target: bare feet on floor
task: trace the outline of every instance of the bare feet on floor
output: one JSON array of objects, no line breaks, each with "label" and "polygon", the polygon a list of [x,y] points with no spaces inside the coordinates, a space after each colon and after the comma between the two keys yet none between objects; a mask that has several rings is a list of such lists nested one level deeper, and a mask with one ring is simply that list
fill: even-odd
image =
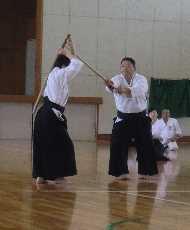
[{"label": "bare feet on floor", "polygon": [[116,176],[116,180],[129,180],[130,178],[129,174],[123,174],[117,177]]},{"label": "bare feet on floor", "polygon": [[64,177],[59,177],[61,178],[56,178],[55,181],[56,184],[58,184],[62,183],[66,181],[66,178]]},{"label": "bare feet on floor", "polygon": [[36,180],[37,185],[38,184],[43,184],[48,182],[42,177],[37,177]]}]

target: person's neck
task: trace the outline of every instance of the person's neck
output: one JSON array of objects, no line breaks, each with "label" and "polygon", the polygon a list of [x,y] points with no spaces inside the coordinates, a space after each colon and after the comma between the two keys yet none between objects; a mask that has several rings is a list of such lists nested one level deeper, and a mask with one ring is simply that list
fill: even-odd
[{"label": "person's neck", "polygon": [[127,81],[130,81],[132,79],[135,72],[129,72],[124,75],[124,76]]},{"label": "person's neck", "polygon": [[157,118],[153,118],[152,121],[152,123],[155,123],[157,120]]},{"label": "person's neck", "polygon": [[164,121],[167,125],[167,123],[169,119],[170,118],[163,118]]}]

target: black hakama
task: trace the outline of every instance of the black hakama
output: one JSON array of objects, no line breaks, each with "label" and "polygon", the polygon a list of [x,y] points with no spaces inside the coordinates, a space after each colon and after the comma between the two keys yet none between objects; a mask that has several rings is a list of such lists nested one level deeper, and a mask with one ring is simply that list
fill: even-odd
[{"label": "black hakama", "polygon": [[67,131],[67,124],[65,116],[63,114],[64,121],[58,119],[58,118],[53,111],[51,107],[58,108],[55,106],[51,106],[55,103],[50,103],[46,97],[45,104],[41,107],[37,113],[34,124],[33,145],[33,178],[42,177],[47,180],[53,180],[57,178],[75,175],[77,173],[76,166],[74,147],[73,143]]},{"label": "black hakama", "polygon": [[153,139],[153,146],[157,162],[158,161],[165,161],[169,160],[168,158],[164,156],[164,154],[167,148],[167,145],[166,147],[161,143],[159,139]]},{"label": "black hakama", "polygon": [[149,118],[145,114],[145,112],[138,113],[126,114],[118,112],[118,117],[124,120],[118,122],[114,122],[111,139],[110,152],[109,170],[109,174],[116,177],[125,174],[129,173],[127,161],[128,159],[128,148],[133,137],[135,140],[135,144],[137,151],[138,169],[138,173],[142,175],[153,175],[158,173],[156,161],[153,146],[151,130],[151,124]]}]

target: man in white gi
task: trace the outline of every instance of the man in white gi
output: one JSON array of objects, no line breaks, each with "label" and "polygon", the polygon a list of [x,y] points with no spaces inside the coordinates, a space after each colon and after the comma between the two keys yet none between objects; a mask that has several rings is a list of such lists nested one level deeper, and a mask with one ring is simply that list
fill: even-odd
[{"label": "man in white gi", "polygon": [[109,170],[109,174],[116,177],[120,179],[126,179],[129,172],[127,163],[128,157],[128,147],[131,140],[133,137],[135,140],[135,144],[137,149],[138,169],[138,173],[141,175],[152,175],[157,174],[157,167],[154,154],[152,142],[151,125],[150,118],[146,116],[147,104],[147,98],[148,86],[147,79],[142,75],[136,73],[136,67],[135,60],[130,57],[125,57],[121,60],[120,67],[120,73],[111,79],[106,81],[106,89],[110,92],[112,92],[114,97],[117,110],[117,116],[114,120],[111,139],[110,152]]},{"label": "man in white gi", "polygon": [[159,124],[158,114],[156,110],[152,110],[149,114],[149,118],[150,116],[152,123],[151,121],[152,127],[152,134],[153,138],[157,139],[161,138],[160,137],[159,129],[157,128]]},{"label": "man in white gi", "polygon": [[155,154],[157,162],[158,161],[165,161],[169,160],[164,154],[166,147],[162,144],[162,140],[160,126],[160,119],[158,119],[158,114],[156,110],[152,110],[149,114],[149,116],[151,119],[152,130],[153,144]]},{"label": "man in white gi", "polygon": [[177,150],[178,148],[178,144],[177,146],[176,140],[182,137],[182,132],[179,125],[178,121],[175,119],[170,117],[170,111],[166,109],[165,108],[162,112],[162,118],[159,122],[159,124],[157,128],[160,133],[160,136],[162,140],[162,144],[169,147],[167,148],[170,150]]}]

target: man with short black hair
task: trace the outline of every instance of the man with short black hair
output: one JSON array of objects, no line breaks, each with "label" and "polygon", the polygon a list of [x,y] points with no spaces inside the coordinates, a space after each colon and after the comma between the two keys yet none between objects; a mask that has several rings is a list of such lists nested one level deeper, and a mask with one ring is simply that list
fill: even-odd
[{"label": "man with short black hair", "polygon": [[171,118],[170,116],[170,112],[168,109],[164,109],[163,111],[162,109],[162,118],[160,121],[159,127],[160,131],[160,135],[162,139],[162,142],[163,144],[168,146],[169,150],[177,150],[178,148],[176,141],[181,137],[182,137],[182,132],[178,122],[175,118]]},{"label": "man with short black hair", "polygon": [[166,149],[164,145],[160,142],[162,142],[161,132],[160,131],[159,125],[160,127],[160,119],[158,119],[158,114],[156,110],[153,110],[149,112],[149,116],[151,119],[151,128],[152,132],[153,144],[154,151],[156,158],[157,161],[167,161],[168,159],[168,158],[164,156],[165,149]]},{"label": "man with short black hair", "polygon": [[113,93],[117,110],[117,116],[114,122],[112,133],[110,149],[109,174],[116,177],[120,179],[126,179],[129,172],[127,163],[128,155],[128,147],[131,140],[133,137],[135,140],[135,144],[137,149],[138,165],[138,173],[143,176],[148,175],[152,175],[157,174],[157,167],[153,149],[152,141],[151,128],[151,123],[150,118],[146,116],[147,104],[147,98],[148,86],[147,79],[142,75],[136,73],[136,64],[134,59],[130,57],[125,57],[121,60],[120,67],[120,73],[111,79],[106,81],[107,89],[108,91]]}]

